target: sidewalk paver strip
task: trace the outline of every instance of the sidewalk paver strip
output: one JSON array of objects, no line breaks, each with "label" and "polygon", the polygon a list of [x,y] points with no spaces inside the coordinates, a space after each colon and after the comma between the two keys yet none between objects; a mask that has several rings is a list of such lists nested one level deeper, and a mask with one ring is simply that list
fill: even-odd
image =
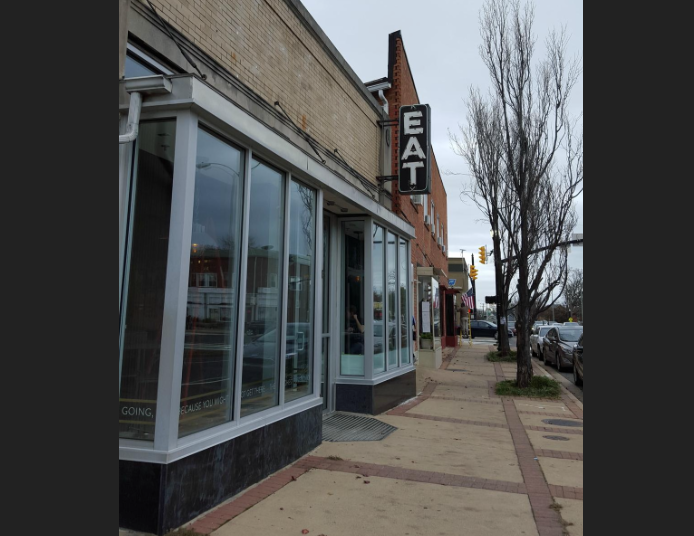
[{"label": "sidewalk paver strip", "polygon": [[[536,459],[535,452],[525,427],[522,422],[515,404],[511,399],[502,398],[509,426],[516,448],[521,468],[540,536],[563,536],[564,528],[560,514],[551,508],[555,502],[547,481],[539,463]],[[500,364],[496,364],[495,367],[499,381],[503,381],[504,373]]]},{"label": "sidewalk paver strip", "polygon": [[445,486],[475,489],[482,489],[517,494],[526,494],[525,485],[517,483],[485,479],[410,469],[404,469],[392,466],[363,463],[355,463],[351,461],[339,460],[332,460],[310,456],[297,463],[297,467],[310,468],[319,468],[323,470],[361,475],[406,481],[430,483]]}]

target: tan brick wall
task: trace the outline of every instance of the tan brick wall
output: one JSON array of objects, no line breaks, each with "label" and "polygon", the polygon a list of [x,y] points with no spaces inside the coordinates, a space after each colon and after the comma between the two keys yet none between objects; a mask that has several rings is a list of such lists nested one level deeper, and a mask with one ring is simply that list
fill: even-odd
[{"label": "tan brick wall", "polygon": [[294,122],[331,151],[336,148],[350,165],[375,184],[379,172],[380,128],[377,124],[378,114],[324,49],[284,0],[151,0],[164,19],[269,103],[280,102]]}]

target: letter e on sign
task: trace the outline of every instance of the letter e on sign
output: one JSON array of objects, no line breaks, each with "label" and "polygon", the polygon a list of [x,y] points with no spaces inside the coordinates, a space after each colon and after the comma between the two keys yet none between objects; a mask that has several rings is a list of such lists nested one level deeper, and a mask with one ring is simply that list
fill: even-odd
[{"label": "letter e on sign", "polygon": [[400,114],[400,123],[401,133],[400,137],[399,174],[399,194],[409,196],[427,194],[431,193],[432,154],[431,149],[431,109],[429,105],[410,105],[401,107]]}]

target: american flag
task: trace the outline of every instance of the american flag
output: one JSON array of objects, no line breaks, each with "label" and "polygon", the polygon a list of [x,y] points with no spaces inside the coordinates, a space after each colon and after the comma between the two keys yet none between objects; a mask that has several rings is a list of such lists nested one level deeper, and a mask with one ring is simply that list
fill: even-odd
[{"label": "american flag", "polygon": [[474,310],[475,306],[474,289],[470,289],[467,293],[462,296],[463,303],[468,307],[468,309]]}]

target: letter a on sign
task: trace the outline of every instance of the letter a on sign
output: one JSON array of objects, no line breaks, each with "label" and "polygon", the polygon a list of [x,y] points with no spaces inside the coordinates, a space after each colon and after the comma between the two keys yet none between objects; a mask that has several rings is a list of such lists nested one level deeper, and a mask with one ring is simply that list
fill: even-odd
[{"label": "letter a on sign", "polygon": [[431,157],[431,109],[429,105],[409,105],[401,107],[400,114],[400,141],[399,170],[399,194],[409,196],[427,194],[431,194],[431,172],[432,168]]}]

